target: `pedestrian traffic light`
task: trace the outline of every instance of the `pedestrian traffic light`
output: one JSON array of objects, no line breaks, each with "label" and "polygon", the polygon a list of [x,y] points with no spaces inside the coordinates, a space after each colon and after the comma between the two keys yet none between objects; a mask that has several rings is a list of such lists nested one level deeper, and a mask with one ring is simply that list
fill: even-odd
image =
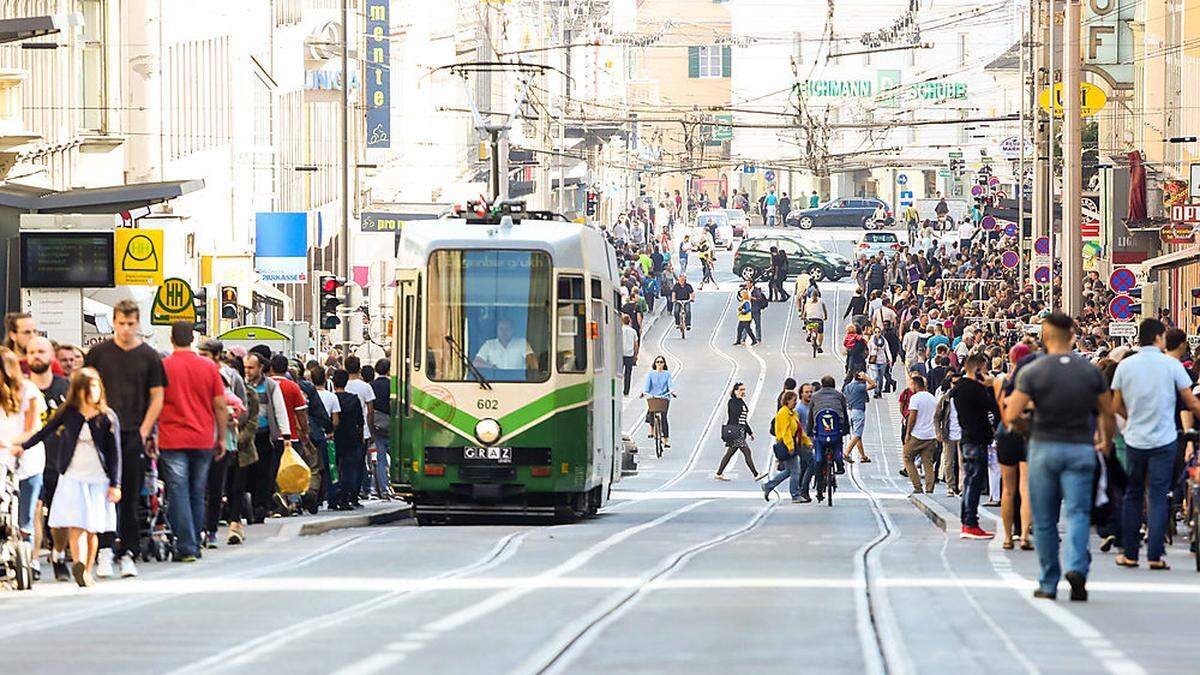
[{"label": "pedestrian traffic light", "polygon": [[345,280],[335,276],[329,275],[319,277],[318,307],[320,316],[319,327],[323,330],[331,330],[340,325],[341,321],[337,315],[337,311],[342,302],[340,291],[345,284]]},{"label": "pedestrian traffic light", "polygon": [[202,286],[195,290],[193,294],[195,306],[195,330],[203,334],[207,334],[208,330],[208,300],[207,295],[208,291],[206,287]]},{"label": "pedestrian traffic light", "polygon": [[221,319],[236,320],[239,314],[238,307],[238,295],[237,288],[233,286],[223,286],[221,289]]}]

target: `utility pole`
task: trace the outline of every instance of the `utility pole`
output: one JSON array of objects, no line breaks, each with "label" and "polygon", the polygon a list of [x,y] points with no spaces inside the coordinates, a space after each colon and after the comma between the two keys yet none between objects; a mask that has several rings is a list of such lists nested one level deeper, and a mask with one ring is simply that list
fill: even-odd
[{"label": "utility pole", "polygon": [[1029,97],[1026,76],[1028,38],[1026,30],[1026,16],[1017,0],[1012,4],[1020,14],[1019,88],[1020,94],[1019,127],[1019,156],[1015,190],[1017,194],[1017,225],[1018,279],[1024,279],[1025,270],[1024,247],[1024,210],[1027,199],[1024,183],[1026,164],[1025,150],[1026,142],[1026,110]]},{"label": "utility pole", "polygon": [[[1032,109],[1033,119],[1033,131],[1034,159],[1032,189],[1032,237],[1035,241],[1040,237],[1048,235],[1048,159],[1047,129],[1042,112],[1035,104]],[[1031,5],[1034,17],[1031,32],[1033,55],[1032,100],[1036,102],[1040,92],[1049,83],[1048,50],[1049,38],[1046,21],[1046,0],[1037,0]],[[1039,287],[1033,277],[1036,266],[1031,264],[1026,270],[1029,282],[1035,290],[1035,296],[1040,296]]]},{"label": "utility pole", "polygon": [[[351,280],[350,250],[349,241],[353,202],[351,193],[350,138],[349,130],[350,118],[350,90],[351,74],[349,68],[349,44],[351,32],[349,21],[349,0],[341,0],[342,44],[341,62],[342,82],[341,90],[342,134],[341,144],[342,176],[342,217],[338,236],[337,257],[338,275],[349,284]],[[352,310],[349,289],[347,285],[343,300],[343,316],[340,324],[341,338],[343,342],[350,342],[350,314]]]},{"label": "utility pole", "polygon": [[1071,317],[1077,315],[1082,310],[1082,242],[1081,238],[1082,160],[1081,133],[1082,112],[1081,107],[1081,83],[1082,69],[1080,43],[1081,0],[1067,0],[1065,18],[1062,61],[1063,73],[1063,147],[1062,250],[1063,269],[1062,282],[1062,310]]}]

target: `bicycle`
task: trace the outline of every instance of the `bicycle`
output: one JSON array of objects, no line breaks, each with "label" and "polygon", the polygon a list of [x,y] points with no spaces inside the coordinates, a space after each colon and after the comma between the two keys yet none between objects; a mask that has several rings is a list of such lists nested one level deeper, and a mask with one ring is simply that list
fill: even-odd
[{"label": "bicycle", "polygon": [[669,398],[649,397],[647,400],[647,411],[651,426],[651,431],[655,446],[655,454],[657,458],[661,458],[664,450],[663,437],[662,430],[665,416],[669,407]]},{"label": "bicycle", "polygon": [[682,339],[686,339],[686,335],[688,330],[688,316],[690,313],[690,300],[675,301],[674,306],[675,322]]},{"label": "bicycle", "polygon": [[813,358],[817,357],[820,347],[820,340],[818,340],[820,325],[819,321],[810,319],[806,321],[805,328],[807,332],[806,341],[810,343],[812,347]]}]

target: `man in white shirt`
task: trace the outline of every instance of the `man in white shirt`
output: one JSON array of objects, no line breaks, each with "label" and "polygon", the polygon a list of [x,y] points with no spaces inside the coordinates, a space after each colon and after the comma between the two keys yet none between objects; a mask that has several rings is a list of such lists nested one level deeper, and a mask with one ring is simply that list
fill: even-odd
[{"label": "man in white shirt", "polygon": [[[927,391],[925,378],[919,375],[912,375],[910,388],[914,392],[909,401],[909,410],[907,424],[907,430],[902,457],[906,472],[913,486],[913,494],[933,493],[936,476],[933,466],[935,456],[939,448],[934,421],[937,403],[936,399]],[[925,487],[922,489],[914,459],[920,455],[925,479]]]},{"label": "man in white shirt", "polygon": [[501,319],[497,322],[496,331],[496,338],[485,341],[477,352],[474,362],[476,367],[506,370],[526,370],[528,357],[534,354],[524,338],[514,338],[512,325],[510,319]]},{"label": "man in white shirt", "polygon": [[960,252],[966,251],[974,234],[974,226],[969,218],[964,218],[958,228],[958,235],[960,242]]},{"label": "man in white shirt", "polygon": [[897,316],[895,311],[890,307],[891,303],[885,296],[881,301],[878,307],[872,313],[871,317],[873,325],[881,329],[885,328],[887,323],[889,323],[894,326],[897,322]]},{"label": "man in white shirt", "polygon": [[622,314],[622,351],[624,382],[624,396],[629,395],[633,367],[636,362],[639,345],[637,331],[632,327],[630,317]]}]

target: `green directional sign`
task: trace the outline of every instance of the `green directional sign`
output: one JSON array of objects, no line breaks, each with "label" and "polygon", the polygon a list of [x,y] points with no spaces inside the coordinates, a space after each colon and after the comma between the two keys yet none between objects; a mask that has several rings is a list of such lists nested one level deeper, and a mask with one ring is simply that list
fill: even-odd
[{"label": "green directional sign", "polygon": [[711,127],[712,131],[711,139],[715,141],[729,141],[733,139],[732,115],[728,114],[714,115],[715,124]]}]

